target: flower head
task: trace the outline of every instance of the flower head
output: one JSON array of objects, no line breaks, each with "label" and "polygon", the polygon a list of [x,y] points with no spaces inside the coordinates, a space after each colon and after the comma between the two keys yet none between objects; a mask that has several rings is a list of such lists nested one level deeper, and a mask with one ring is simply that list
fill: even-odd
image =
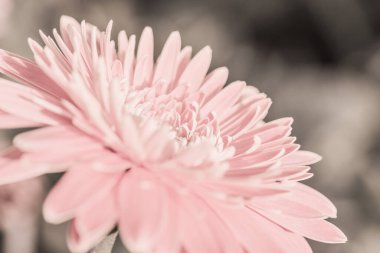
[{"label": "flower head", "polygon": [[308,166],[321,158],[313,153],[299,150],[294,137],[290,137],[292,118],[284,118],[269,122],[263,121],[272,102],[263,93],[239,80],[224,87],[229,72],[223,67],[208,73],[212,52],[207,46],[191,58],[191,47],[182,48],[179,32],[172,32],[155,63],[153,54],[153,34],[150,28],[144,29],[137,47],[135,35],[128,37],[124,31],[118,34],[117,43],[111,39],[111,21],[104,33],[86,22],[78,23],[70,17],[62,17],[60,34],[54,29],[54,39],[41,33],[45,47],[29,40],[35,59],[31,61],[4,51],[0,53],[0,71],[20,81],[23,85],[2,79],[0,87],[0,126],[4,128],[17,127],[39,127],[34,130],[19,134],[14,140],[14,146],[1,157],[0,183],[8,183],[44,174],[65,171],[64,175],[50,192],[44,204],[44,218],[50,222],[58,223],[70,220],[69,245],[73,252],[86,252],[117,226],[125,246],[133,252],[185,252],[189,253],[250,252],[312,252],[304,237],[328,243],[346,242],[346,238],[340,230],[324,219],[336,216],[336,209],[330,201],[318,192],[298,182],[311,176]]}]

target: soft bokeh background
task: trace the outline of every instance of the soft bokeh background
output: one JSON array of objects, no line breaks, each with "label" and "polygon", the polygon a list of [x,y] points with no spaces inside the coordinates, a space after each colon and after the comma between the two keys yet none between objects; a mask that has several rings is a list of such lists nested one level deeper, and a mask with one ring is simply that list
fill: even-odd
[{"label": "soft bokeh background", "polygon": [[[1,21],[9,14],[9,24],[1,28],[0,47],[31,57],[26,40],[29,36],[38,40],[38,29],[49,33],[57,26],[61,15],[66,14],[95,24],[103,28],[110,19],[114,20],[115,31],[124,29],[129,33],[140,34],[143,27],[149,25],[154,28],[157,49],[161,47],[171,31],[177,30],[181,32],[184,44],[192,45],[195,52],[207,44],[213,48],[213,67],[226,65],[230,70],[230,80],[240,79],[252,84],[270,96],[274,102],[268,118],[291,116],[295,118],[294,133],[304,148],[321,154],[324,160],[313,167],[314,177],[306,182],[330,197],[338,208],[338,219],[332,221],[346,232],[350,241],[344,245],[326,245],[319,243],[311,243],[316,253],[379,253],[380,244],[380,1],[376,0],[197,0],[190,1],[146,0],[13,0],[13,9],[9,11],[2,7]],[[65,242],[65,226],[48,225],[41,220],[37,253],[67,253]],[[0,133],[5,139],[12,133]],[[118,248],[115,252],[126,252]]]}]

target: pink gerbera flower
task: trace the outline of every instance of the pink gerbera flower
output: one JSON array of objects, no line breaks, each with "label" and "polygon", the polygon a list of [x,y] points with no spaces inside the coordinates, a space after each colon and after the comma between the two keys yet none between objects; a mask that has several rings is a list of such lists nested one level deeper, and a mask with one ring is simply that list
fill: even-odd
[{"label": "pink gerbera flower", "polygon": [[143,32],[135,55],[136,39],[134,35],[128,37],[124,31],[119,33],[117,43],[111,39],[111,21],[104,32],[84,22],[80,24],[69,17],[62,17],[59,33],[54,29],[54,39],[41,33],[45,47],[29,40],[35,59],[31,61],[1,50],[0,70],[4,73],[20,81],[23,85],[2,79],[0,87],[0,124],[2,128],[40,127],[18,135],[14,140],[14,146],[1,157],[0,183],[5,184],[44,174],[65,171],[64,175],[48,195],[43,210],[45,219],[53,224],[71,220],[68,243],[73,252],[84,252],[93,247],[117,226],[125,246],[133,252],[185,253],[265,253],[272,252],[291,253],[312,252],[304,237],[328,243],[341,243],[347,240],[340,230],[324,219],[336,216],[336,209],[330,201],[318,192],[298,182],[311,177],[308,166],[321,158],[313,153],[299,150],[294,137],[290,137],[292,118],[284,118],[269,122],[263,122],[272,101],[261,92],[239,80],[224,87],[229,71],[223,67],[208,73],[212,52],[208,46],[191,58],[191,47],[182,48],[179,32],[173,32],[169,37],[158,59],[154,61],[152,29],[146,28]]}]

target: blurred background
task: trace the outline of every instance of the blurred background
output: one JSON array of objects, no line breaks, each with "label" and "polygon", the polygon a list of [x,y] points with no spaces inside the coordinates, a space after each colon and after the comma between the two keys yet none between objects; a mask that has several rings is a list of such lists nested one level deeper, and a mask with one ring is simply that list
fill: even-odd
[{"label": "blurred background", "polygon": [[[331,198],[338,208],[338,219],[332,221],[348,235],[349,241],[346,245],[330,245],[311,242],[315,253],[374,253],[380,250],[380,1],[376,0],[197,0],[190,1],[144,0],[2,0],[3,4],[0,16],[0,47],[30,57],[31,53],[27,45],[28,36],[39,40],[38,29],[50,34],[53,27],[58,27],[59,17],[64,14],[93,23],[103,29],[110,19],[114,19],[114,32],[124,29],[130,34],[140,34],[144,26],[148,25],[154,28],[157,52],[171,31],[180,30],[184,44],[192,45],[195,52],[207,44],[213,48],[213,67],[226,66],[230,69],[230,80],[245,80],[267,94],[274,102],[268,119],[289,116],[295,117],[294,134],[304,149],[315,151],[323,156],[323,160],[313,167],[314,177],[306,182]],[[35,253],[66,253],[65,233],[67,227],[45,224],[40,217],[31,217],[29,229],[39,223],[40,229],[34,232],[34,238],[38,238]],[[0,132],[3,146],[7,145],[13,132]],[[37,199],[43,199],[44,191],[36,186],[34,191]],[[39,185],[48,188],[53,184],[37,178]],[[25,251],[13,251],[19,253],[30,253]],[[9,236],[3,234],[2,241]],[[116,248],[115,252],[126,252]],[[35,208],[31,203],[29,208]]]}]

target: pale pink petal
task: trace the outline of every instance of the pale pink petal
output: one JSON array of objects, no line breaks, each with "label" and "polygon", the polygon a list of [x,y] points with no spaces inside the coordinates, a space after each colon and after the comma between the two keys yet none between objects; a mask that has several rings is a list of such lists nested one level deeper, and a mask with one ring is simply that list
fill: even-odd
[{"label": "pale pink petal", "polygon": [[39,123],[25,119],[18,117],[2,111],[0,109],[0,128],[2,129],[6,129],[21,128],[34,127],[41,126],[41,123]]},{"label": "pale pink petal", "polygon": [[270,197],[274,197],[278,195],[281,195],[289,193],[289,190],[284,187],[275,184],[262,186],[263,185],[259,185],[252,183],[237,183],[233,182],[225,182],[221,183],[215,182],[210,182],[204,185],[204,187],[213,191],[218,192],[223,192],[229,196],[233,195],[241,197],[248,199],[252,198],[265,197],[265,196]]},{"label": "pale pink petal", "polygon": [[245,82],[238,81],[233,83],[232,83],[225,88],[220,92],[213,98],[202,107],[201,111],[202,115],[206,115],[212,112],[216,113],[216,115],[220,116],[223,112],[237,101],[242,91],[245,87],[246,86]]},{"label": "pale pink petal", "polygon": [[152,74],[153,68],[153,32],[150,27],[146,27],[143,31],[139,42],[136,60],[136,67],[134,83],[135,87],[140,87],[141,85],[145,85],[151,81]]},{"label": "pale pink petal", "polygon": [[230,252],[243,253],[243,249],[232,233],[219,217],[215,216],[213,210],[208,208],[205,203],[195,197],[189,196],[178,203],[182,211],[181,224],[182,229],[181,234],[184,250],[189,253],[202,253],[215,252],[226,253]]},{"label": "pale pink petal", "polygon": [[290,253],[312,253],[312,250],[303,237],[297,235],[285,230],[279,226],[256,213],[242,206],[228,206],[224,204],[217,204],[213,201],[214,210],[220,218],[224,220],[225,223],[234,235],[236,239],[240,242],[247,252],[267,252]]},{"label": "pale pink petal", "polygon": [[78,130],[69,125],[59,125],[61,126],[56,126],[40,128],[35,130],[22,133],[17,135],[14,141],[14,145],[23,151],[35,153],[40,152],[50,152],[55,149],[62,149],[62,147],[54,147],[54,143],[59,143],[63,146],[65,146],[68,148],[73,148],[84,149],[84,146],[89,146],[101,148],[103,146],[98,143],[91,137],[85,135]]},{"label": "pale pink petal", "polygon": [[266,176],[265,177],[266,180],[278,181],[291,180],[298,177],[306,174],[310,169],[310,167],[304,166],[296,166],[292,167],[282,167],[281,170],[277,170],[275,173],[269,174]]},{"label": "pale pink petal", "polygon": [[306,151],[298,151],[288,156],[283,159],[282,160],[283,165],[308,165],[313,164],[321,160],[321,157],[318,155],[312,152]]},{"label": "pale pink petal", "polygon": [[[325,196],[319,192],[312,188],[306,185],[299,183],[295,183],[295,184],[292,188],[293,195],[296,200],[298,199],[299,201],[303,200],[304,202],[314,206],[314,207],[318,208],[319,211],[329,217],[336,218],[337,214],[337,210],[334,204]],[[291,197],[290,195],[289,198]]]},{"label": "pale pink petal", "polygon": [[192,47],[188,46],[185,46],[180,52],[177,58],[177,61],[175,69],[176,70],[175,75],[174,83],[177,83],[179,79],[189,62],[190,62],[192,53]]},{"label": "pale pink petal", "polygon": [[48,164],[40,163],[33,163],[24,158],[21,151],[12,147],[7,150],[2,152],[0,159],[0,184],[8,184],[13,183],[35,177],[48,173],[55,172],[58,170],[52,166]]},{"label": "pale pink petal", "polygon": [[[240,125],[241,129],[240,134],[246,134],[248,130],[253,127],[257,127],[257,123],[263,120],[267,114],[268,110],[272,103],[270,99],[265,97],[263,98],[258,98],[258,100],[254,99],[252,101],[244,102],[237,103],[229,109],[225,114],[220,117],[221,122],[221,126],[223,129],[232,123],[236,125],[235,120],[241,118],[248,113],[255,113],[251,117],[249,124]],[[243,93],[246,88],[247,90],[247,86],[243,91]]]},{"label": "pale pink petal", "polygon": [[284,214],[297,217],[310,218],[318,218],[335,217],[337,212],[333,210],[334,206],[325,208],[320,208],[319,205],[323,206],[327,204],[333,205],[327,201],[324,196],[308,196],[299,192],[299,191],[294,190],[287,193],[269,199],[259,198],[254,199],[249,206],[259,208],[265,210],[269,212],[280,212]]},{"label": "pale pink petal", "polygon": [[334,225],[320,218],[318,219],[303,218],[282,214],[276,212],[264,211],[258,208],[254,208],[255,211],[266,217],[272,221],[280,225],[286,229],[305,237],[315,240],[327,243],[344,243],[347,241],[347,237]]},{"label": "pale pink petal", "polygon": [[87,252],[101,241],[114,227],[117,221],[117,211],[114,196],[111,192],[104,192],[103,197],[98,199],[95,203],[89,205],[79,210],[75,218],[71,223],[68,238],[68,243],[69,247],[72,252]]},{"label": "pale pink petal", "polygon": [[222,67],[216,69],[206,76],[204,83],[201,87],[199,91],[202,93],[204,93],[206,97],[204,103],[207,102],[219,92],[226,83],[228,76],[229,72],[227,68],[226,67]]},{"label": "pale pink petal", "polygon": [[37,92],[32,89],[4,79],[0,79],[0,109],[10,114],[23,119],[34,122],[42,124],[51,125],[56,125],[67,121],[62,117],[52,112],[45,109],[41,106],[33,102],[33,98]]},{"label": "pale pink petal", "polygon": [[[59,223],[71,219],[81,208],[85,208],[86,206],[98,201],[106,191],[110,193],[120,179],[123,173],[108,173],[96,172],[91,170],[87,170],[85,164],[81,167],[77,168],[75,167],[68,171],[60,180],[57,184],[50,192],[45,201],[43,209],[44,218],[51,223]],[[83,177],[87,180],[86,184],[83,184]]]},{"label": "pale pink petal", "polygon": [[[84,135],[78,130],[70,126],[64,125],[58,126],[46,127],[31,131],[22,133],[16,136],[14,140],[14,145],[24,152],[23,159],[31,162],[69,165],[74,162],[89,161],[94,154],[105,153],[105,157],[109,151],[107,150],[92,137]],[[55,145],[58,142],[62,144],[59,146]]]},{"label": "pale pink petal", "polygon": [[142,171],[133,170],[127,172],[121,181],[118,194],[118,202],[120,221],[119,227],[122,239],[129,249],[134,252],[147,252],[151,251],[155,244],[159,243],[158,239],[164,231],[163,230],[165,223],[169,222],[167,207],[170,200],[167,192],[163,186],[147,173]]},{"label": "pale pink petal", "polygon": [[72,39],[76,39],[74,37],[70,36],[68,31],[70,31],[70,29],[75,29],[78,31],[80,31],[80,24],[73,18],[69,16],[63,15],[60,20],[60,32],[63,40],[67,47],[72,51],[74,50],[74,47]]},{"label": "pale pink petal", "polygon": [[212,52],[210,47],[205,47],[199,52],[193,58],[186,67],[180,78],[178,82],[180,84],[189,84],[192,90],[198,90],[201,84],[202,84],[205,77],[209,68],[211,62]]},{"label": "pale pink petal", "polygon": [[67,98],[67,96],[61,88],[55,84],[54,80],[50,78],[33,62],[24,58],[15,55],[0,49],[0,71],[18,80],[34,87],[38,89],[46,92],[54,96],[63,98]]},{"label": "pale pink petal", "polygon": [[181,40],[180,36],[178,32],[172,32],[166,42],[158,59],[154,74],[153,83],[157,83],[159,80],[163,80],[169,84],[170,84],[172,80],[175,73],[175,66],[178,55],[180,51],[181,45]]}]

